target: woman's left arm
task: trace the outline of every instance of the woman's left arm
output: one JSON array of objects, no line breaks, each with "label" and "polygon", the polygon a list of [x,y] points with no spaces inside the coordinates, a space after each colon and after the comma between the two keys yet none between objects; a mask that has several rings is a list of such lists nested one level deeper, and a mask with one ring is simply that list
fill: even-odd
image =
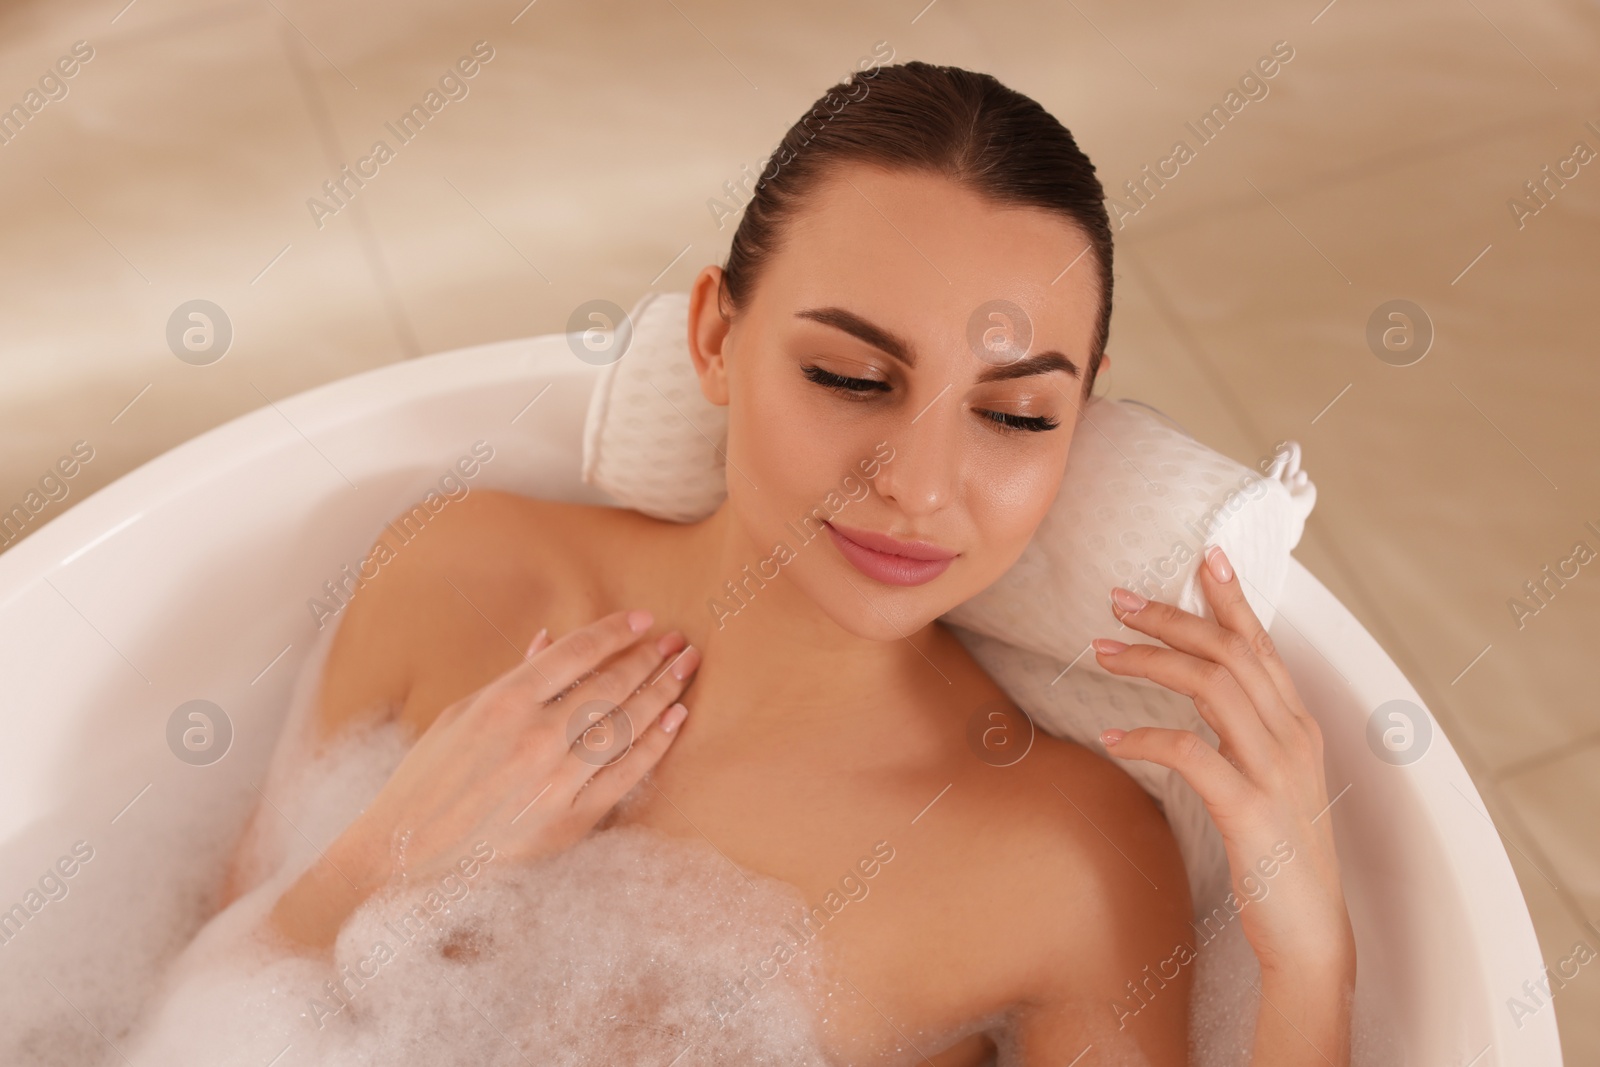
[{"label": "woman's left arm", "polygon": [[1351,1007],[1356,972],[1355,943],[1341,888],[1319,727],[1306,710],[1270,638],[1249,605],[1220,547],[1212,546],[1200,571],[1202,588],[1217,621],[1206,620],[1168,604],[1115,591],[1113,612],[1125,625],[1164,642],[1168,647],[1095,640],[1098,661],[1113,674],[1142,676],[1191,698],[1203,720],[1215,731],[1221,744],[1215,749],[1193,732],[1160,728],[1105,731],[1101,740],[1115,758],[1148,760],[1177,772],[1196,790],[1222,834],[1242,928],[1262,967],[1252,1065],[1344,1067],[1349,1063]]}]

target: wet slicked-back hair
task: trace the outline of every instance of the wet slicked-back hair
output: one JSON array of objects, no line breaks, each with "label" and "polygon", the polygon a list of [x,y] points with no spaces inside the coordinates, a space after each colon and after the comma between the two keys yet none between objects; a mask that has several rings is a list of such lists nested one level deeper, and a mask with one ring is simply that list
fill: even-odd
[{"label": "wet slicked-back hair", "polygon": [[839,165],[854,163],[943,175],[994,202],[1053,211],[1075,223],[1088,238],[1090,249],[1084,264],[1097,272],[1099,311],[1084,387],[1091,388],[1107,342],[1112,299],[1112,236],[1103,190],[1094,167],[1066,128],[1034,100],[1005,86],[991,75],[917,61],[862,70],[830,89],[786,134],[763,170],[734,235],[724,271],[723,291],[734,314],[747,307],[767,258],[779,250],[786,225],[803,207],[807,196]]}]

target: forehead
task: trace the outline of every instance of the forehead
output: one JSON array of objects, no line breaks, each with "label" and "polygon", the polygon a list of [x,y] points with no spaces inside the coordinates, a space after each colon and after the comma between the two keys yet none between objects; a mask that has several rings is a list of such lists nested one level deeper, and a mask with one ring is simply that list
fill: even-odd
[{"label": "forehead", "polygon": [[973,318],[998,300],[1014,303],[1028,316],[1037,347],[1058,348],[1083,366],[1087,363],[1099,311],[1097,268],[1084,231],[1064,215],[1040,208],[998,204],[942,175],[881,169],[857,164],[840,168],[818,185],[790,222],[760,287],[782,315],[786,307],[843,306],[873,318],[929,347],[948,347],[952,338],[963,342]]}]

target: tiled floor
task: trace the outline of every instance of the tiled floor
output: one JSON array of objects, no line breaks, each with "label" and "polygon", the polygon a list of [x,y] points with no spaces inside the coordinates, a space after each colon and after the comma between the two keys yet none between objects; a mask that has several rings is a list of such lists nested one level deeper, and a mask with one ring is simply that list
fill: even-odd
[{"label": "tiled floor", "polygon": [[[648,288],[681,288],[728,243],[705,204],[746,164],[757,168],[789,122],[884,39],[896,55],[982,68],[1039,99],[1075,131],[1114,196],[1280,40],[1295,51],[1273,80],[1119,231],[1118,301],[1107,390],[1156,404],[1209,443],[1248,463],[1286,436],[1300,440],[1321,496],[1298,553],[1392,653],[1443,723],[1504,832],[1551,964],[1581,939],[1600,945],[1600,716],[1596,712],[1600,579],[1584,570],[1519,630],[1506,602],[1600,523],[1600,369],[1592,342],[1600,326],[1600,163],[1590,163],[1519,229],[1506,202],[1580,140],[1600,150],[1600,12],[1578,0],[1426,0],[1382,7],[1361,0],[1193,5],[911,3],[742,5],[696,0],[649,3],[310,4],[142,0],[53,5],[27,0],[0,7],[0,103],[19,97],[79,39],[95,54],[0,156],[0,502],[16,501],[76,439],[97,449],[66,504],[198,432],[266,402],[362,369],[471,343],[562,329],[570,308],[596,295],[627,305]],[[320,228],[306,203],[480,39],[494,49],[468,88]],[[220,303],[236,331],[229,358],[203,368],[173,360],[163,336],[172,309],[197,296]],[[1404,369],[1379,362],[1365,346],[1367,316],[1396,296],[1421,303],[1437,330],[1429,356]],[[1556,999],[1569,1064],[1600,1062],[1600,979],[1587,970]]]}]

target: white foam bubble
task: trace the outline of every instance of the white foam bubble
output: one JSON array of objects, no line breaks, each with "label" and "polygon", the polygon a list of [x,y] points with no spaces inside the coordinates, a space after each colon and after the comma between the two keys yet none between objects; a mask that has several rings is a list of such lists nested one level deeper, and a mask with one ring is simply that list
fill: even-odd
[{"label": "white foam bubble", "polygon": [[[815,1029],[816,961],[807,954],[796,955],[775,979],[736,998],[731,986],[771,952],[778,930],[804,903],[793,886],[742,872],[709,847],[636,826],[596,831],[564,853],[533,864],[485,867],[474,885],[409,944],[398,941],[396,917],[417,906],[424,886],[369,902],[341,932],[336,952],[341,966],[376,958],[384,945],[396,955],[348,999],[354,1040],[370,1049],[406,1050],[399,1059],[470,1063],[516,1063],[524,1053],[540,1064],[670,1063],[692,1048],[696,1063],[825,1064]],[[455,1034],[447,1060],[439,1060],[439,1034]]]}]

